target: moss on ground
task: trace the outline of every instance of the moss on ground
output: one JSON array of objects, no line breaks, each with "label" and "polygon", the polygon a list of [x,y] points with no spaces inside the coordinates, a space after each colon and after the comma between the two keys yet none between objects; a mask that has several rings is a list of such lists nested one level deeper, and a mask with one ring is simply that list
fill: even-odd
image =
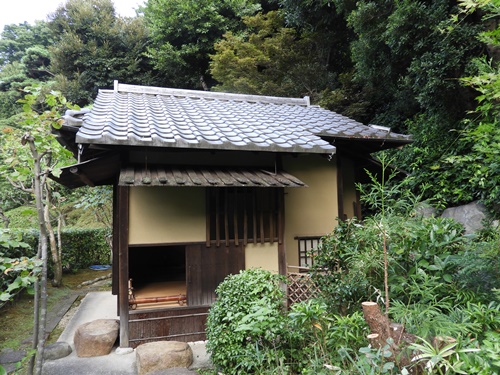
[{"label": "moss on ground", "polygon": [[[31,345],[31,339],[34,318],[33,314],[33,296],[23,292],[16,300],[0,309],[0,342],[0,350],[10,348],[15,350],[29,348]],[[76,288],[82,283],[104,275],[104,273],[88,269],[80,270],[73,274],[65,274],[63,277],[63,286],[58,288],[48,287],[48,310],[50,311],[58,304],[63,303],[68,296],[77,292],[85,293],[85,290]],[[111,286],[107,282],[101,290],[109,290]],[[52,337],[56,337],[57,331],[54,331]]]}]

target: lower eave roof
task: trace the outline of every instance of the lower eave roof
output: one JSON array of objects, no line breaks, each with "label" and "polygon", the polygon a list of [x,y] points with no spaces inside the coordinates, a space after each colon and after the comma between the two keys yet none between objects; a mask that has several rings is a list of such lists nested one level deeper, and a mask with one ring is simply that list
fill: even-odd
[{"label": "lower eave roof", "polygon": [[114,185],[117,181],[120,186],[168,186],[191,187],[306,187],[306,184],[294,176],[282,170],[271,171],[259,168],[193,166],[133,166],[122,167],[118,155],[111,155],[90,160],[63,168],[59,176],[50,175],[52,179],[71,189],[86,186]]},{"label": "lower eave roof", "polygon": [[148,167],[140,166],[129,166],[121,170],[119,180],[119,186],[161,186],[204,187],[306,187],[307,185],[297,178],[281,170],[273,171],[255,168],[213,167],[203,167],[152,166]]}]

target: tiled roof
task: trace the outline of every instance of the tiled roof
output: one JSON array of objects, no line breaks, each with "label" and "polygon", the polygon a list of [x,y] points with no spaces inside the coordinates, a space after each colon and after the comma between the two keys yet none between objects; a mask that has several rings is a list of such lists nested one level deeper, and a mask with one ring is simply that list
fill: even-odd
[{"label": "tiled roof", "polygon": [[90,113],[85,114],[82,124],[76,136],[76,142],[86,144],[142,146],[184,148],[319,153],[335,153],[335,147],[320,137],[335,137],[389,140],[407,142],[409,137],[380,128],[370,127],[333,112],[309,104],[308,98],[300,99],[255,96],[125,85],[115,83],[115,90],[101,90]]},{"label": "tiled roof", "polygon": [[147,169],[142,166],[129,166],[121,170],[119,180],[119,185],[124,186],[187,186],[236,187],[304,187],[307,185],[295,177],[283,171],[270,171],[254,168],[194,167],[183,167],[149,166]]}]

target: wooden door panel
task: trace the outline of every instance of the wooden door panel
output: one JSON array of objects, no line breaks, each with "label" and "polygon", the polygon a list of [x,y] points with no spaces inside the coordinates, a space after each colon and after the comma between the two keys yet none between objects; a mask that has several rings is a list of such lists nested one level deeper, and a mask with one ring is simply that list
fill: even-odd
[{"label": "wooden door panel", "polygon": [[227,275],[237,273],[245,267],[244,254],[244,250],[242,245],[236,246],[232,241],[229,246],[212,246],[208,247],[204,244],[190,245],[186,246],[187,296],[188,306],[209,305],[216,299],[215,290]]}]

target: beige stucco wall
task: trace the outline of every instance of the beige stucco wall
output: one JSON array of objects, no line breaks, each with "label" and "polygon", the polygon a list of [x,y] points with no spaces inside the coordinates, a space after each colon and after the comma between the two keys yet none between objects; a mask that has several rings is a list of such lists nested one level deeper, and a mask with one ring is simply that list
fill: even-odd
[{"label": "beige stucco wall", "polygon": [[295,236],[320,236],[331,232],[337,223],[338,210],[337,175],[336,160],[334,156],[330,161],[326,158],[318,155],[306,155],[295,158],[291,157],[283,159],[285,170],[305,182],[309,186],[304,188],[285,188],[285,240],[287,265],[298,266],[298,243]]},{"label": "beige stucco wall", "polygon": [[262,244],[258,244],[248,243],[245,248],[245,269],[258,268],[262,268],[269,271],[277,273],[279,272],[278,255],[278,244],[276,243],[272,244],[268,243]]},{"label": "beige stucco wall", "polygon": [[205,193],[203,188],[169,187],[130,187],[129,244],[175,243],[205,241],[206,224],[205,213]]}]

